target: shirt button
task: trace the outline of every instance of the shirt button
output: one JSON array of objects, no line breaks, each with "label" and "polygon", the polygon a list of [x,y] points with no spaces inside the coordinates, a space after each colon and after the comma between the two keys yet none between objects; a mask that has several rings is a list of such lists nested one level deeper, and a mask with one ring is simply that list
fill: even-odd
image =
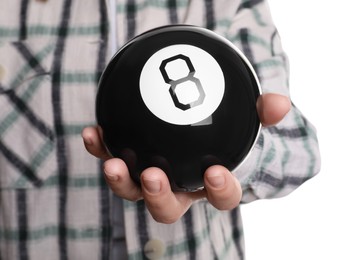
[{"label": "shirt button", "polygon": [[5,74],[6,74],[5,68],[1,65],[0,66],[0,82],[5,78]]},{"label": "shirt button", "polygon": [[151,260],[158,260],[162,258],[164,256],[165,252],[165,246],[163,242],[157,239],[153,239],[151,240],[150,240],[145,244],[144,251],[147,258]]}]

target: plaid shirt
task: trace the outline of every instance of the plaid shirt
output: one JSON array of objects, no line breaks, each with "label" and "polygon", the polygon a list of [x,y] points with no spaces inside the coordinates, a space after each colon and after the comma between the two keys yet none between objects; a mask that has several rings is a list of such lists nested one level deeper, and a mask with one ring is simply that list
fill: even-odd
[{"label": "plaid shirt", "polygon": [[[206,27],[229,39],[243,51],[252,63],[260,79],[263,92],[274,92],[289,95],[287,58],[281,47],[279,37],[271,19],[267,3],[260,0],[118,0],[117,10],[110,10],[106,0],[67,0],[61,1],[1,0],[0,5],[0,259],[109,259],[115,242],[112,238],[113,223],[112,214],[112,196],[103,179],[101,163],[85,151],[80,134],[83,127],[95,124],[94,103],[98,79],[108,60],[108,12],[117,12],[117,37],[119,47],[132,37],[151,28],[167,24],[183,23]],[[153,220],[142,202],[123,202],[128,259],[154,258],[162,253],[164,259],[243,259],[244,248],[242,227],[239,208],[232,211],[218,211],[203,200],[195,203],[179,221],[170,225],[158,224]],[[320,171],[320,160],[315,129],[302,115],[296,107],[292,105],[292,109],[283,121],[275,127],[263,129],[256,145],[248,160],[235,172],[243,187],[243,202],[249,202],[257,199],[284,196]],[[156,245],[158,250],[151,251]]]}]

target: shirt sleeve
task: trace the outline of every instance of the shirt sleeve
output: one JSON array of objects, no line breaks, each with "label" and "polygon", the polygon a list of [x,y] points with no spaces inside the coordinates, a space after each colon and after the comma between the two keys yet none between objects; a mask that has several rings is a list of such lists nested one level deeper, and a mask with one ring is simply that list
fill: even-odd
[{"label": "shirt sleeve", "polygon": [[[318,173],[320,169],[320,157],[316,129],[292,102],[291,110],[283,120],[275,126],[262,129],[256,144],[251,153],[241,166],[236,169],[234,173],[241,183],[243,190],[243,203],[258,199],[284,196]],[[225,36],[238,46],[251,62],[259,78],[263,93],[277,93],[290,96],[288,84],[289,73],[288,59],[282,48],[280,38],[271,17],[267,1],[251,1],[241,1]]]}]

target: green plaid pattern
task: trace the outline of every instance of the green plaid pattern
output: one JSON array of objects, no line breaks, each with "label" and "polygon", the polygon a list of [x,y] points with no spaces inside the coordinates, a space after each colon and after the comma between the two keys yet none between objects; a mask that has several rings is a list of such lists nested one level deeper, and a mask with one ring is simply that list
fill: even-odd
[{"label": "green plaid pattern", "polygon": [[[208,28],[229,39],[243,51],[252,63],[260,79],[263,92],[274,92],[289,95],[287,58],[282,49],[279,37],[271,19],[267,3],[261,0],[117,0],[117,10],[110,10],[106,0],[66,0],[62,1],[2,0],[0,4],[0,216],[0,259],[119,259],[111,253],[114,246],[111,208],[113,197],[103,179],[101,162],[91,156],[85,151],[80,135],[84,126],[95,124],[94,102],[98,80],[108,60],[108,11],[117,13],[117,38],[119,47],[133,36],[155,27],[168,24],[191,24]],[[164,259],[243,259],[244,251],[243,233],[239,207],[232,211],[217,211],[205,201],[199,201],[175,224],[167,225],[159,224],[154,221],[141,201],[136,203],[124,201],[125,230],[129,259],[146,259],[145,244],[152,239],[160,239],[165,245]],[[282,122],[275,127],[263,129],[254,150],[242,166],[235,173],[244,187],[243,203],[249,202],[257,199],[284,196],[317,173],[321,164],[315,130],[294,105],[292,110]]]}]

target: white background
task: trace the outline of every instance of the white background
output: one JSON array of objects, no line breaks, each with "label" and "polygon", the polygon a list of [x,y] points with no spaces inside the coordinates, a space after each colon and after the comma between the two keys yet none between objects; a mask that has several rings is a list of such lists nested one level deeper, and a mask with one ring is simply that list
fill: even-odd
[{"label": "white background", "polygon": [[285,198],[259,201],[243,206],[243,213],[246,241],[247,260],[310,260],[315,259],[348,260],[348,168],[348,100],[348,2],[344,0],[295,0],[289,1],[269,0],[273,18],[281,35],[283,46],[290,59],[290,80],[291,96],[294,102],[304,114],[317,128],[322,157],[322,169],[319,175],[302,186]]}]

